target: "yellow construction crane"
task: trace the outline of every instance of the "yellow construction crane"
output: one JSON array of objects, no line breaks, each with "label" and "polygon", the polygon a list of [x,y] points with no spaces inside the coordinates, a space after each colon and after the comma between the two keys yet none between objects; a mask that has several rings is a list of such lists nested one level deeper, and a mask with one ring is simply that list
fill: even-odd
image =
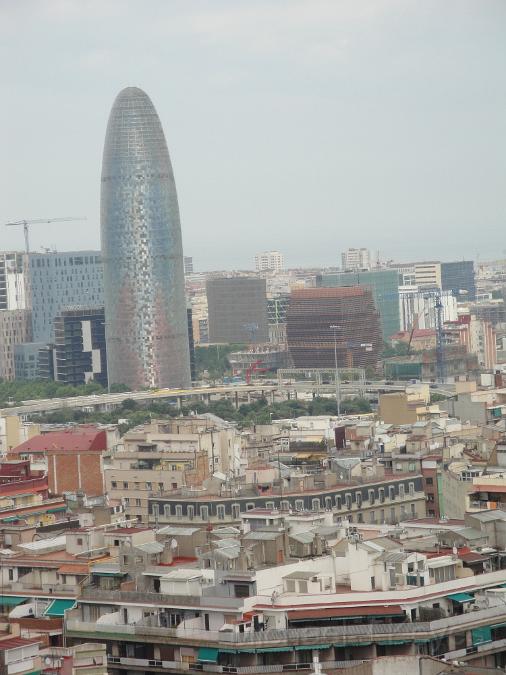
[{"label": "yellow construction crane", "polygon": [[25,245],[25,252],[29,254],[29,226],[36,224],[42,224],[58,222],[66,222],[71,221],[86,220],[86,217],[65,217],[61,218],[41,219],[24,220],[14,221],[5,223],[6,226],[23,226]]}]

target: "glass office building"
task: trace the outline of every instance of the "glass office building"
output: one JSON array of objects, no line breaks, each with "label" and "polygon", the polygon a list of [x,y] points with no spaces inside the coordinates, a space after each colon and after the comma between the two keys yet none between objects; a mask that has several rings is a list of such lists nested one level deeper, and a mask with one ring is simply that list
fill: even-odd
[{"label": "glass office building", "polygon": [[441,285],[443,291],[452,291],[455,296],[460,300],[465,301],[474,301],[476,298],[476,289],[474,265],[474,261],[457,261],[453,262],[445,262],[441,263]]},{"label": "glass office building", "polygon": [[173,172],[161,123],[149,97],[141,89],[130,87],[121,91],[114,102],[108,122],[103,157],[101,195],[101,237],[104,268],[104,289],[109,382],[126,384],[132,388],[171,386],[186,387],[191,385],[182,243],[178,204]]},{"label": "glass office building", "polygon": [[66,308],[75,306],[100,307],[104,305],[103,284],[103,271],[101,255],[99,251],[87,250],[82,251],[35,253],[29,253],[29,294],[32,311],[33,341],[46,343],[54,341],[54,320]]},{"label": "glass office building", "polygon": [[377,270],[373,271],[361,271],[323,274],[317,275],[316,282],[317,286],[327,287],[365,286],[370,288],[377,309],[380,315],[380,321],[384,340],[388,340],[390,336],[399,331],[400,325],[399,288],[399,273],[395,270]]}]

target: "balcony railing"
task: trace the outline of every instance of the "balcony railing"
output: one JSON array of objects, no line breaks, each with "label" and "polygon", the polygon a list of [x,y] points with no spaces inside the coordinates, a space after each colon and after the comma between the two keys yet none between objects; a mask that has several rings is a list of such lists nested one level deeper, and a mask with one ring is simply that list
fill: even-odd
[{"label": "balcony railing", "polygon": [[[196,662],[164,661],[159,660],[109,656],[108,661],[110,666],[136,667],[145,671],[151,668],[174,670],[178,672],[201,672],[224,673],[234,673],[238,675],[252,675],[258,673],[267,673],[311,671],[313,667],[313,663],[300,663],[246,666],[230,666]],[[333,661],[321,663],[324,672],[334,669],[347,668],[363,664],[365,660],[351,660],[347,661]]]},{"label": "balcony railing", "polygon": [[100,633],[112,633],[120,635],[131,635],[140,638],[152,638],[169,639],[174,643],[198,646],[203,644],[217,646],[221,643],[225,647],[232,643],[236,646],[261,647],[284,644],[293,645],[307,644],[308,648],[328,638],[338,644],[342,639],[343,647],[350,636],[359,641],[362,636],[365,642],[372,637],[389,639],[393,636],[409,640],[424,638],[429,639],[443,637],[453,632],[460,632],[484,625],[492,619],[496,622],[506,621],[506,606],[502,605],[429,622],[413,622],[385,624],[355,624],[347,626],[339,626],[280,629],[240,633],[230,632],[208,631],[197,629],[150,627],[139,624],[133,625],[95,623],[71,619],[67,620],[67,634],[83,634],[98,640]]}]

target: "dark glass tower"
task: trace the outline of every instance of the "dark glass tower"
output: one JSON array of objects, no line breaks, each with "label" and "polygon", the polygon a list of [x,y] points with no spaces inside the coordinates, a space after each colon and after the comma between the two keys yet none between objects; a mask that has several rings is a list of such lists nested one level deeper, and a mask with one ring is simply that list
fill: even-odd
[{"label": "dark glass tower", "polygon": [[114,102],[108,122],[103,157],[101,187],[101,238],[104,269],[104,286],[109,382],[126,384],[134,389],[146,387],[190,387],[190,369],[181,230],[175,181],[162,126],[152,102],[141,89],[130,87],[121,91]]}]

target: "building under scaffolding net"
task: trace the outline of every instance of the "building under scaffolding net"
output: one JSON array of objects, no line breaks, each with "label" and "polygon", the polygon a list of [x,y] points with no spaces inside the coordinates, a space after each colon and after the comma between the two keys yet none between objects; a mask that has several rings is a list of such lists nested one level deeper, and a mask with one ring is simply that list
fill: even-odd
[{"label": "building under scaffolding net", "polygon": [[300,289],[292,292],[287,313],[287,342],[295,368],[333,368],[336,362],[338,367],[376,367],[382,342],[379,313],[376,309],[371,290],[365,287],[319,288]]}]

